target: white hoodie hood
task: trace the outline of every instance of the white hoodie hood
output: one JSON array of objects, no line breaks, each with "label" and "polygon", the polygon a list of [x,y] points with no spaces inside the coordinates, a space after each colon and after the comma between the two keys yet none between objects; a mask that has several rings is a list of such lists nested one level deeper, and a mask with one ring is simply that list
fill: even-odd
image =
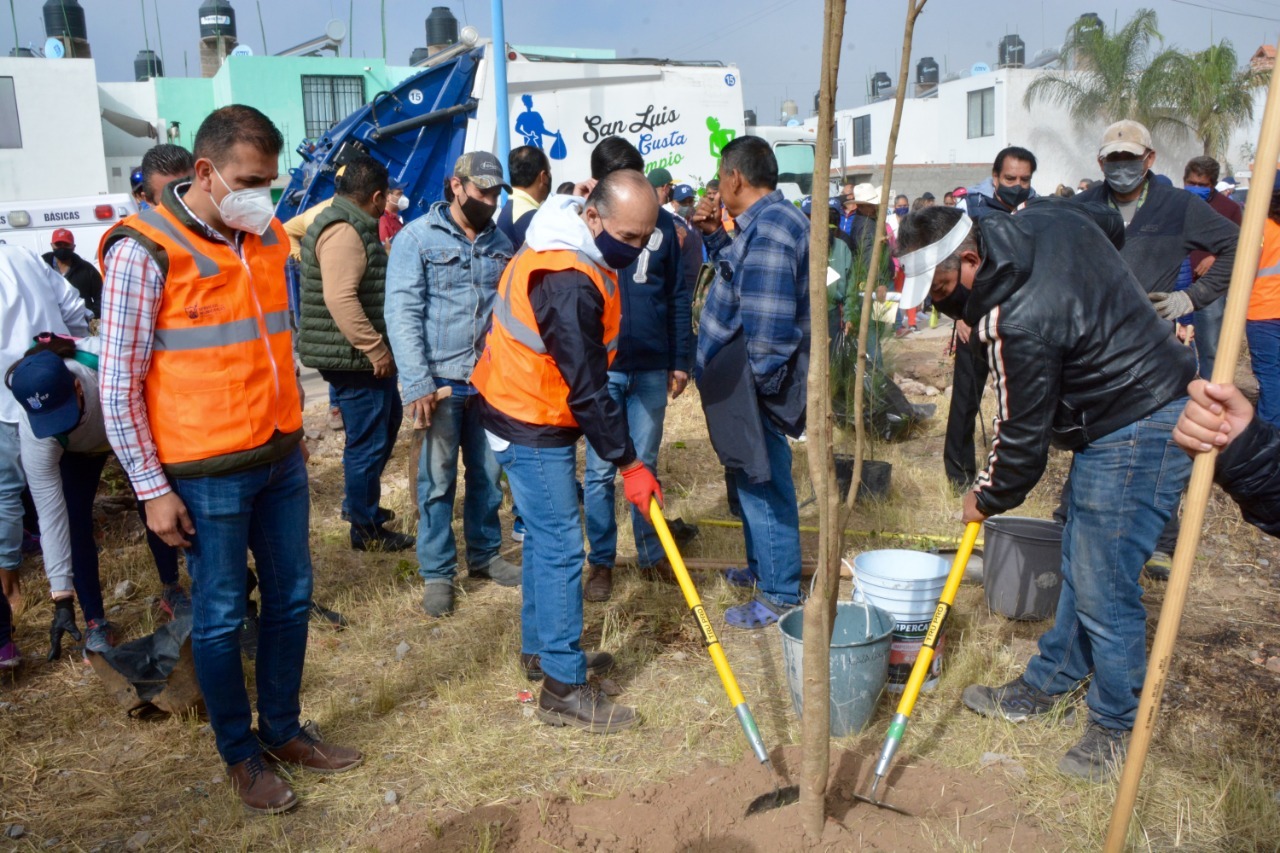
[{"label": "white hoodie hood", "polygon": [[611,270],[604,260],[588,227],[581,217],[585,202],[582,198],[565,194],[557,194],[549,197],[535,213],[527,229],[525,243],[533,251],[567,250],[584,253],[603,269]]}]

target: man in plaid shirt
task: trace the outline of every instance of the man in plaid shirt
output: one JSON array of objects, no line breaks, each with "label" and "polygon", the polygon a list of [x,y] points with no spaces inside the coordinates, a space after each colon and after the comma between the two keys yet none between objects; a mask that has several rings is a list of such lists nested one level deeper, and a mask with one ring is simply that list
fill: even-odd
[{"label": "man in plaid shirt", "polygon": [[[714,203],[704,198],[692,220],[705,235],[705,245],[717,272],[701,314],[695,373],[707,404],[708,389],[701,388],[704,374],[713,363],[740,358],[751,381],[743,386],[751,419],[759,413],[759,430],[752,421],[744,432],[739,421],[721,426],[709,411],[708,424],[712,439],[739,491],[749,566],[726,573],[731,583],[757,587],[752,601],[725,611],[726,623],[751,630],[774,623],[785,610],[799,603],[800,553],[798,509],[791,471],[792,455],[785,436],[797,437],[803,433],[807,367],[810,341],[808,281],[809,222],[776,188],[779,166],[767,142],[750,136],[737,138],[723,148],[719,178],[720,199],[736,224],[732,239],[723,230]],[[738,457],[756,455],[760,465],[737,465],[726,459],[725,448],[741,451]]]}]

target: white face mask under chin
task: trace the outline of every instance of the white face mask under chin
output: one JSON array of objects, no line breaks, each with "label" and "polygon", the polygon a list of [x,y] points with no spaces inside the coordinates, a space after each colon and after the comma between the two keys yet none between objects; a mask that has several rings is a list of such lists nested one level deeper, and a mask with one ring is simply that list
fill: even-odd
[{"label": "white face mask under chin", "polygon": [[228,192],[218,204],[219,213],[225,225],[231,228],[261,236],[269,229],[274,215],[274,208],[269,187],[232,190],[215,166],[215,173]]}]

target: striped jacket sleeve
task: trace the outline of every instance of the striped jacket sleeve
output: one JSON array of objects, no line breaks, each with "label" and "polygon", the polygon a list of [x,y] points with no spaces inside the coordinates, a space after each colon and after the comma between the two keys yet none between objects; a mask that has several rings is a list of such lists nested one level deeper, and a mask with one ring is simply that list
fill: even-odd
[{"label": "striped jacket sleeve", "polygon": [[978,333],[984,345],[995,386],[997,409],[992,447],[985,468],[979,475],[974,489],[979,510],[988,516],[1006,512],[1020,505],[1042,476],[1047,462],[1053,422],[1059,396],[1061,373],[1061,355],[1034,331],[1002,322],[1002,308],[998,306],[979,321]]}]

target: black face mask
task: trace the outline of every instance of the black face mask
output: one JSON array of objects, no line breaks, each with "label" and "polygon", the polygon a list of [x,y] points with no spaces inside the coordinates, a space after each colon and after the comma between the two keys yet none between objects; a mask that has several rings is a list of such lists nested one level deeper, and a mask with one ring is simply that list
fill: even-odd
[{"label": "black face mask", "polygon": [[614,270],[624,270],[634,262],[642,252],[644,247],[636,247],[614,238],[603,226],[601,232],[594,237],[594,242],[606,264]]},{"label": "black face mask", "polygon": [[963,319],[962,314],[970,292],[968,288],[961,283],[957,282],[956,286],[948,296],[941,300],[933,300],[932,305],[941,313],[953,319]]},{"label": "black face mask", "polygon": [[1002,185],[997,187],[996,194],[999,200],[1011,210],[1015,210],[1030,197],[1030,189],[1019,186],[1004,186]]},{"label": "black face mask", "polygon": [[75,255],[75,248],[57,247],[52,250],[53,256],[58,260],[65,263],[72,259]]},{"label": "black face mask", "polygon": [[497,209],[495,205],[491,205],[463,193],[461,207],[463,215],[474,231],[479,232],[485,229],[495,214]]}]

